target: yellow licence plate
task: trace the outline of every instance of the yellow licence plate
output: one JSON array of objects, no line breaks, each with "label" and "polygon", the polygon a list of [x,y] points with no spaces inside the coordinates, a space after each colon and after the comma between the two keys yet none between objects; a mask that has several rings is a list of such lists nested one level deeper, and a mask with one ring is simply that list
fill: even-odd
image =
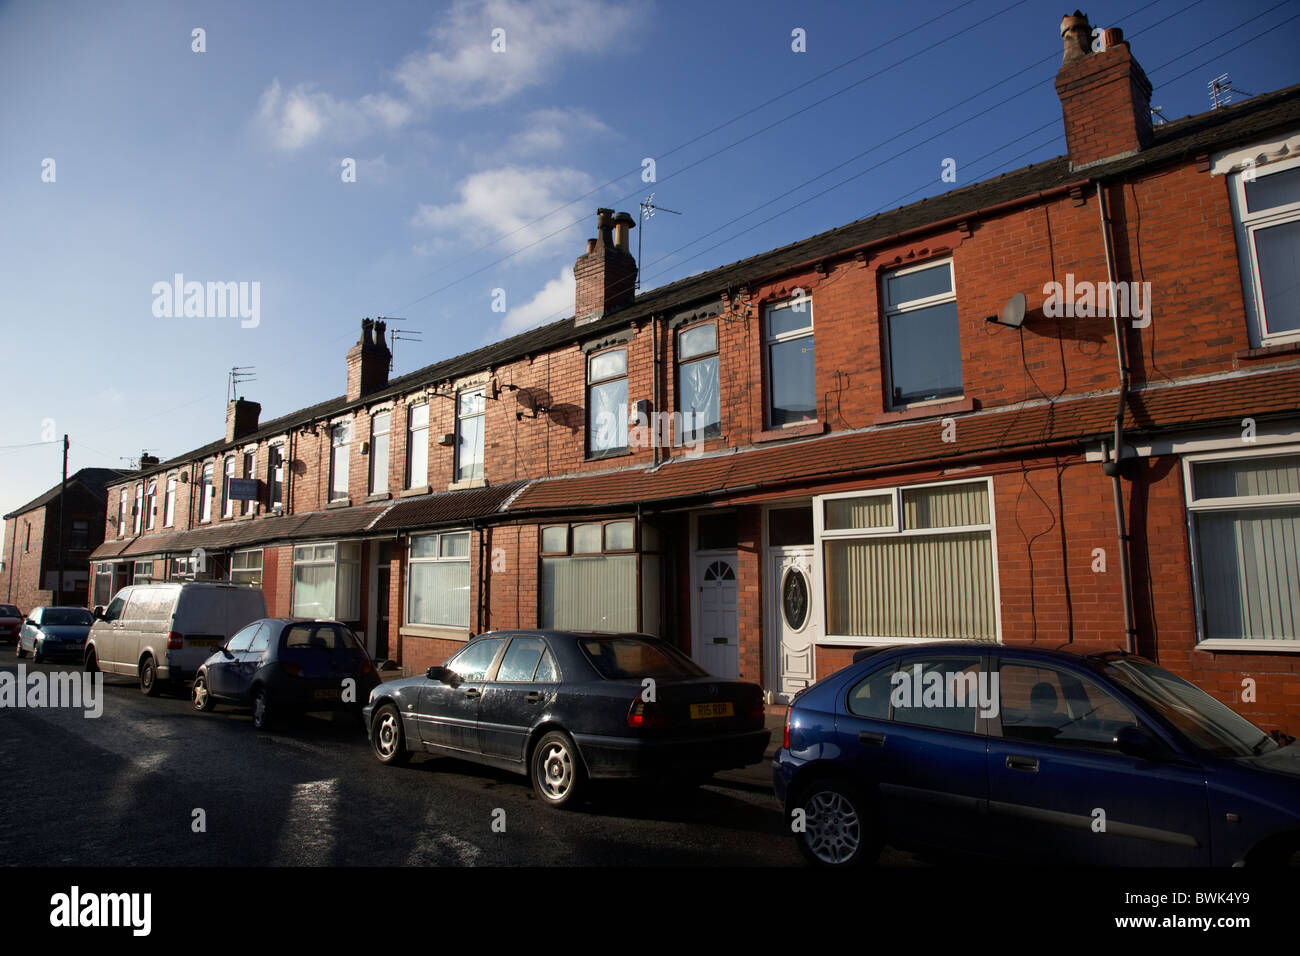
[{"label": "yellow licence plate", "polygon": [[326,699],[337,698],[341,696],[341,689],[318,689],[313,694],[314,698],[321,699]]},{"label": "yellow licence plate", "polygon": [[733,716],[733,706],[731,702],[722,702],[718,703],[707,703],[691,704],[690,709],[691,719],[703,719]]},{"label": "yellow licence plate", "polygon": [[185,644],[189,647],[217,647],[221,642],[219,638],[185,638]]}]

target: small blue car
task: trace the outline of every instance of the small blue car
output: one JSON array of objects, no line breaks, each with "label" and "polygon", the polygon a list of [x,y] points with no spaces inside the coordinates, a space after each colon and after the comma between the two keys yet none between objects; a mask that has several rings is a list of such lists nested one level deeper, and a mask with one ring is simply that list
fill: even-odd
[{"label": "small blue car", "polygon": [[876,647],[856,652],[852,664],[799,693],[790,706],[783,745],[773,760],[774,788],[802,854],[814,865],[843,866],[873,862],[883,845],[938,848],[1034,862],[1154,866],[1292,864],[1300,860],[1300,744],[1285,734],[1273,737],[1196,687],[1145,659],[1120,652],[1087,654],[965,641]]},{"label": "small blue car", "polygon": [[35,662],[59,659],[80,661],[87,636],[94,621],[91,612],[85,608],[55,606],[33,608],[22,624],[15,647],[15,653],[18,658],[23,658],[30,652]]}]

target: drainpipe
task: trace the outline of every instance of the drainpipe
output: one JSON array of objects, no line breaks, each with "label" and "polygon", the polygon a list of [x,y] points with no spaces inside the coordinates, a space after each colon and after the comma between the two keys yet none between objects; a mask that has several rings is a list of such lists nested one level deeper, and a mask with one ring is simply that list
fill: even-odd
[{"label": "drainpipe", "polygon": [[1099,179],[1096,186],[1101,231],[1105,253],[1108,283],[1108,306],[1112,317],[1120,385],[1113,432],[1114,461],[1110,459],[1106,440],[1102,444],[1104,473],[1111,477],[1119,548],[1122,601],[1125,624],[1125,648],[1130,653],[1135,653],[1135,633],[1129,553],[1129,538],[1123,504],[1122,473],[1122,460],[1124,453],[1123,423],[1129,387],[1129,375],[1121,321],[1116,309],[1114,253],[1112,243],[1112,226],[1103,185]]},{"label": "drainpipe", "polygon": [[[650,318],[652,329],[652,411],[656,416],[660,410],[660,359],[658,333],[658,315],[652,314]],[[653,464],[657,467],[660,460],[660,449],[657,441],[653,439],[655,433],[652,429]]]}]

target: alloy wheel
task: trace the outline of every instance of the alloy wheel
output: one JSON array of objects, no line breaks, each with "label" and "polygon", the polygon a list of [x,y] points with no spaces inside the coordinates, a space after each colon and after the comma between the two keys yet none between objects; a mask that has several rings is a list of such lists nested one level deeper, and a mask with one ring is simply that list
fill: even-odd
[{"label": "alloy wheel", "polygon": [[805,839],[809,850],[818,861],[836,866],[847,862],[857,853],[862,843],[862,820],[853,802],[843,794],[832,790],[816,792],[805,804]]}]

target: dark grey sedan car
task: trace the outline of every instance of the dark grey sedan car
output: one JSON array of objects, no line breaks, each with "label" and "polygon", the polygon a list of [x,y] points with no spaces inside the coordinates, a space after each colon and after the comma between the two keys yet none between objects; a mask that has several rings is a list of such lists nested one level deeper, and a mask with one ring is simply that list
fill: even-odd
[{"label": "dark grey sedan car", "polygon": [[23,658],[30,652],[34,660],[40,662],[54,658],[81,660],[83,647],[94,620],[90,611],[85,608],[50,606],[33,608],[22,625],[15,648],[16,657]]},{"label": "dark grey sedan car", "polygon": [[712,677],[683,653],[660,639],[638,634],[598,634],[551,631],[501,631],[480,635],[441,666],[431,667],[425,675],[381,684],[373,690],[364,712],[374,752],[382,763],[401,763],[418,751],[460,758],[528,775],[538,796],[549,806],[568,807],[578,799],[589,779],[675,779],[699,783],[717,771],[760,762],[771,735],[765,727],[762,691],[755,683]]}]

